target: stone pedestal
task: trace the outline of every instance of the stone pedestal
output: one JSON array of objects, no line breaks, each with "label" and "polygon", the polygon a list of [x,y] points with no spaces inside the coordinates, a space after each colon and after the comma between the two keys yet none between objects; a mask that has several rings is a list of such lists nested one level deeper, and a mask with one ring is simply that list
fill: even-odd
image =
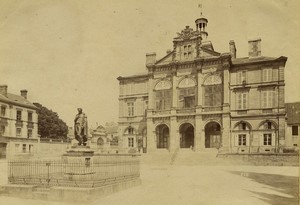
[{"label": "stone pedestal", "polygon": [[63,155],[62,158],[63,163],[66,165],[64,176],[66,179],[73,180],[92,180],[95,173],[93,170],[93,165],[92,167],[93,161],[94,151],[88,146],[73,146],[65,152],[67,153]]}]

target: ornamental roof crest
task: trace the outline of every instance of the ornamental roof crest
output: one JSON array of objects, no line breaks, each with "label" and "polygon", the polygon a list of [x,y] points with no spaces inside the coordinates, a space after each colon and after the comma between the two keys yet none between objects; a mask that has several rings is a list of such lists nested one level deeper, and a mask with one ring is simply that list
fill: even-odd
[{"label": "ornamental roof crest", "polygon": [[199,35],[201,34],[197,31],[193,31],[193,29],[188,26],[187,25],[185,29],[180,32],[182,33],[177,33],[177,37],[174,38],[174,41],[179,41],[191,39],[201,36]]}]

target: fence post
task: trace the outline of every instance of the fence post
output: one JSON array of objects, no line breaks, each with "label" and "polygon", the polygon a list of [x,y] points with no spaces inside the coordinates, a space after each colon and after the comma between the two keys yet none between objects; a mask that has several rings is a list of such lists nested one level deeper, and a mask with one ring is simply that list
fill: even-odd
[{"label": "fence post", "polygon": [[49,187],[50,179],[50,167],[51,163],[50,162],[46,162],[46,166],[48,167],[47,172],[47,184]]}]

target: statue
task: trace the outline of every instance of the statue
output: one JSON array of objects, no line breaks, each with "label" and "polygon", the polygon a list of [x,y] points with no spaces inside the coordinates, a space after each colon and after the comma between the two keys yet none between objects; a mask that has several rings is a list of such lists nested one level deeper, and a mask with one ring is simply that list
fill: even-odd
[{"label": "statue", "polygon": [[78,108],[78,113],[75,118],[74,121],[75,138],[78,142],[78,145],[81,145],[86,146],[87,144],[87,139],[88,129],[87,122],[87,118],[85,114],[86,113],[83,113],[81,108]]}]

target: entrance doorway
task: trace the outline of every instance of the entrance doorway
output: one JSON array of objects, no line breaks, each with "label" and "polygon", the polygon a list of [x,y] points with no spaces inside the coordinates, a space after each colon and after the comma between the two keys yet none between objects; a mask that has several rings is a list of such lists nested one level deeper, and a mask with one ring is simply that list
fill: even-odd
[{"label": "entrance doorway", "polygon": [[219,123],[215,122],[209,122],[205,127],[205,148],[220,148],[221,144],[221,127]]},{"label": "entrance doorway", "polygon": [[156,130],[157,144],[157,148],[160,149],[168,149],[169,147],[169,129],[167,125],[163,124],[158,126],[157,125]]},{"label": "entrance doorway", "polygon": [[192,124],[188,123],[185,123],[181,125],[179,129],[180,133],[180,148],[189,148],[194,147],[194,128]]}]

